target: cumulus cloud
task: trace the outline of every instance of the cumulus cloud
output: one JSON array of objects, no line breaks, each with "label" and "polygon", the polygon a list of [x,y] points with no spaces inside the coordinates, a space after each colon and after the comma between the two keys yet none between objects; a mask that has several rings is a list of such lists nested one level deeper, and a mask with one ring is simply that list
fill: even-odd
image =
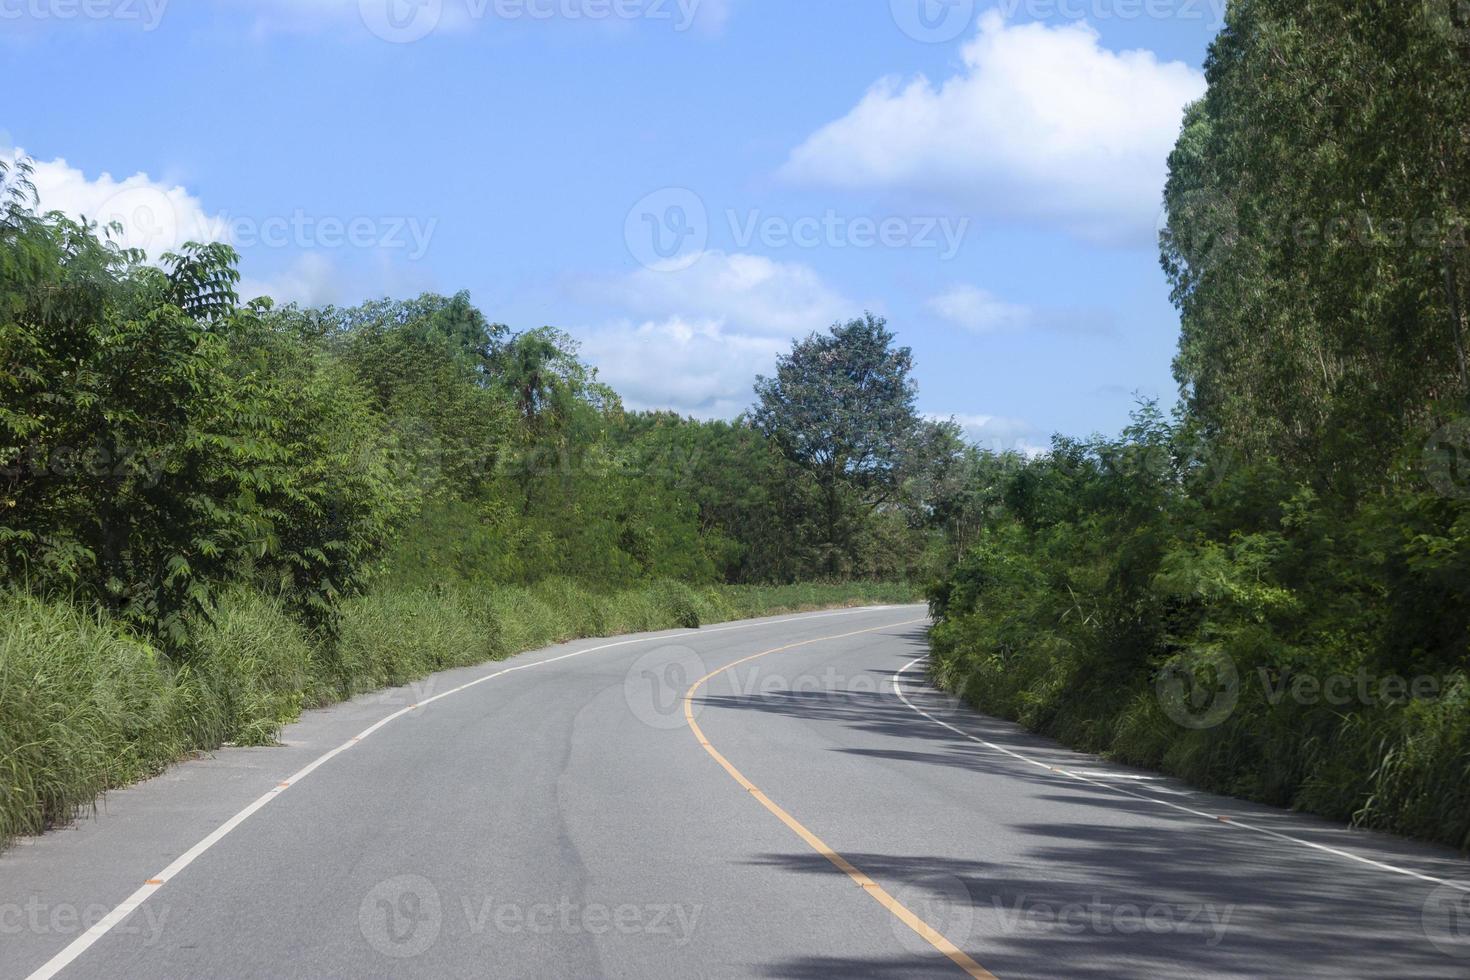
[{"label": "cumulus cloud", "polygon": [[584,284],[583,292],[626,309],[630,316],[578,331],[586,356],[599,367],[601,378],[619,391],[634,409],[665,408],[704,418],[730,418],[751,405],[753,377],[773,370],[777,355],[790,349],[791,340],[862,312],[805,265],[738,253],[708,252],[689,268],[674,273],[642,269],[618,280]]},{"label": "cumulus cloud", "polygon": [[[238,219],[222,212],[212,212],[184,186],[140,172],[119,178],[106,171],[93,178],[61,158],[31,161],[40,211],[56,211],[100,225],[99,231],[121,247],[141,249],[155,264],[165,252],[178,250],[185,242],[225,242],[241,248],[243,278],[236,290],[243,302],[266,295],[281,303],[313,305],[356,302],[388,293],[413,294],[431,287],[426,270],[402,259],[418,257],[412,252],[384,246],[380,228],[363,240],[371,243],[360,247],[349,238],[293,232],[288,215],[263,221]],[[286,244],[302,251],[274,245],[271,237],[262,233],[271,222],[278,222]],[[9,160],[25,158],[24,150],[0,148],[0,157]],[[350,245],[355,258],[344,267],[335,260]],[[425,237],[433,228],[417,227],[403,232]],[[425,238],[413,242],[417,248],[427,243]],[[262,267],[275,269],[272,274],[261,274]],[[117,223],[121,231],[108,228]]]},{"label": "cumulus cloud", "polygon": [[[111,237],[122,247],[143,249],[152,260],[188,241],[211,241],[228,239],[228,222],[220,215],[208,212],[199,199],[182,186],[154,179],[141,172],[119,179],[106,172],[93,179],[63,159],[45,161],[33,161],[33,178],[42,211],[60,211],[76,219],[84,218],[104,226],[122,224],[122,232]],[[24,156],[23,151],[17,150],[8,156]]]},{"label": "cumulus cloud", "polygon": [[973,332],[982,333],[1010,329],[1026,328],[1034,321],[1034,314],[1030,308],[1002,300],[988,291],[972,285],[959,285],[929,300],[927,305],[930,310],[952,324]]},{"label": "cumulus cloud", "polygon": [[642,268],[624,278],[600,285],[598,292],[636,314],[718,320],[747,332],[790,337],[828,326],[841,317],[855,315],[849,302],[827,285],[811,267],[795,262],[783,262],[757,255],[708,251],[688,268],[673,272]]},{"label": "cumulus cloud", "polygon": [[995,10],[982,17],[978,34],[963,48],[963,68],[938,85],[921,76],[908,81],[889,77],[876,83],[847,115],[821,128],[790,154],[782,175],[796,182],[856,190],[876,190],[937,198],[1003,218],[1041,219],[1092,240],[1133,243],[1152,241],[1169,152],[1178,134],[1184,106],[1204,94],[1203,74],[1181,62],[1163,62],[1149,50],[1110,51],[1089,25],[1010,24]]},{"label": "cumulus cloud", "polygon": [[613,386],[631,409],[669,409],[701,418],[732,418],[752,404],[752,381],[757,374],[770,372],[778,355],[789,348],[788,341],[741,333],[718,321],[690,321],[673,317],[667,320],[638,323],[623,321],[581,333],[583,354],[598,367],[600,379]]}]

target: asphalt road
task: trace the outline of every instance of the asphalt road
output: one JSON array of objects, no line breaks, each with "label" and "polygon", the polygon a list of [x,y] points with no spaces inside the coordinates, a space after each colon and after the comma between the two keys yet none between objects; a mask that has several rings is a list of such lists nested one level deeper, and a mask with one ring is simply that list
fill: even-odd
[{"label": "asphalt road", "polygon": [[228,749],[111,796],[98,816],[0,855],[0,977],[132,978],[337,977],[950,977],[1470,977],[1470,896],[1444,881],[1470,888],[1470,864],[1447,852],[1202,793],[1084,756],[963,709],[922,684],[923,608],[891,606],[565,645],[310,714],[274,749]]}]

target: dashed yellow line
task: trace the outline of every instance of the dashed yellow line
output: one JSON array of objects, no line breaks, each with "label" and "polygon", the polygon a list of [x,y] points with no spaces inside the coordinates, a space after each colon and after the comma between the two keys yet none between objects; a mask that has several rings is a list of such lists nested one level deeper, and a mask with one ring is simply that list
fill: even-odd
[{"label": "dashed yellow line", "polygon": [[847,633],[800,641],[758,653],[711,672],[695,682],[684,695],[684,712],[687,723],[699,743],[724,770],[755,799],[814,850],[853,880],[873,899],[975,980],[998,980],[994,976],[938,931],[892,896],[875,881],[828,845],[756,786],[712,745],[694,718],[693,702],[698,690],[714,677],[757,659],[815,643],[846,638],[926,621],[914,620]]}]

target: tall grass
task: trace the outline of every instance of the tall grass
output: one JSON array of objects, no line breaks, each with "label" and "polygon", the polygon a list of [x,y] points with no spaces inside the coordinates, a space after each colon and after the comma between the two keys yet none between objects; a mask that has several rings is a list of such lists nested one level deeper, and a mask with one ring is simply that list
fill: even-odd
[{"label": "tall grass", "polygon": [[1219,725],[1197,731],[1167,718],[1148,674],[1122,674],[1054,632],[1037,631],[1018,644],[1014,625],[1002,613],[981,613],[942,623],[933,633],[932,675],[938,685],[960,694],[982,711],[1013,720],[1077,748],[1172,774],[1205,789],[1315,813],[1351,824],[1442,843],[1470,853],[1470,679],[1461,673],[1436,700],[1351,705],[1270,703],[1246,651],[1231,651],[1242,671],[1238,705]]},{"label": "tall grass", "polygon": [[152,774],[183,751],[185,743],[173,722],[179,709],[169,669],[157,652],[101,619],[68,605],[42,602],[18,593],[0,593],[0,740],[0,841],[40,830],[91,804],[102,789]]},{"label": "tall grass", "polygon": [[147,777],[192,752],[213,750],[226,743],[270,745],[301,710],[388,686],[407,683],[439,670],[481,663],[578,637],[648,631],[837,606],[915,601],[916,591],[904,585],[858,584],[694,588],[675,582],[658,582],[630,590],[602,594],[571,581],[553,578],[533,586],[380,591],[344,603],[334,642],[318,643],[272,598],[241,588],[226,592],[210,622],[194,621],[187,653],[176,661],[107,618],[63,601],[43,601],[18,590],[0,590],[0,845],[70,820],[107,790]]}]

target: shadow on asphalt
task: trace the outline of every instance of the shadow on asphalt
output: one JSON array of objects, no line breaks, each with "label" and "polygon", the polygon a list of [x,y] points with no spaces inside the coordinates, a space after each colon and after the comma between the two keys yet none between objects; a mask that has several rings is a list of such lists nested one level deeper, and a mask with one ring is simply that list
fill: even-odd
[{"label": "shadow on asphalt", "polygon": [[[705,695],[705,707],[786,715],[906,740],[913,748],[837,748],[852,755],[948,767],[1022,782],[1016,821],[1004,827],[1026,844],[1006,854],[1006,865],[912,854],[844,853],[849,859],[1001,977],[1233,976],[1238,977],[1468,977],[1470,965],[1436,949],[1427,938],[1422,911],[1432,885],[1353,865],[1297,845],[1283,845],[1148,802],[1078,783],[1069,783],[969,741],[916,714],[890,693],[893,675],[924,650],[924,633],[914,630],[890,669],[876,670],[878,692],[779,691],[762,695]],[[931,966],[922,959],[803,958],[772,965],[769,975],[787,977],[888,977],[955,974],[955,967],[940,956]],[[955,713],[945,719],[1028,756],[1066,752],[1057,743],[956,707],[939,696],[938,706]],[[765,854],[753,863],[803,874],[846,876],[816,853]],[[1428,851],[1403,841],[1402,851],[1425,861]],[[1016,877],[1017,867],[1037,869],[1036,877]],[[1172,798],[1209,809],[1209,801]]]},{"label": "shadow on asphalt", "polygon": [[[844,852],[845,856],[991,971],[1002,977],[1423,977],[1464,978],[1465,964],[1435,949],[1424,937],[1419,897],[1397,902],[1392,894],[1364,893],[1359,884],[1320,870],[1286,888],[1231,868],[1215,848],[1174,838],[1151,841],[1126,828],[1080,828],[1056,823],[1018,827],[1051,842],[1026,854],[1026,865],[1055,869],[1054,876],[1025,878],[1002,874],[996,865],[928,856]],[[843,961],[814,958],[772,964],[769,975],[799,977],[928,975],[922,960],[854,959]],[[797,873],[832,876],[848,887],[845,875],[817,853],[766,854],[751,863]],[[942,959],[933,964],[937,974],[955,975],[955,968]],[[896,934],[907,929],[894,920]],[[957,901],[955,882],[963,884]]]},{"label": "shadow on asphalt", "polygon": [[863,958],[847,957],[807,957],[786,960],[772,965],[763,971],[765,976],[795,980],[831,980],[835,978],[858,978],[862,980],[884,980],[933,977],[948,980],[961,975],[954,965],[937,953],[932,957]]}]

